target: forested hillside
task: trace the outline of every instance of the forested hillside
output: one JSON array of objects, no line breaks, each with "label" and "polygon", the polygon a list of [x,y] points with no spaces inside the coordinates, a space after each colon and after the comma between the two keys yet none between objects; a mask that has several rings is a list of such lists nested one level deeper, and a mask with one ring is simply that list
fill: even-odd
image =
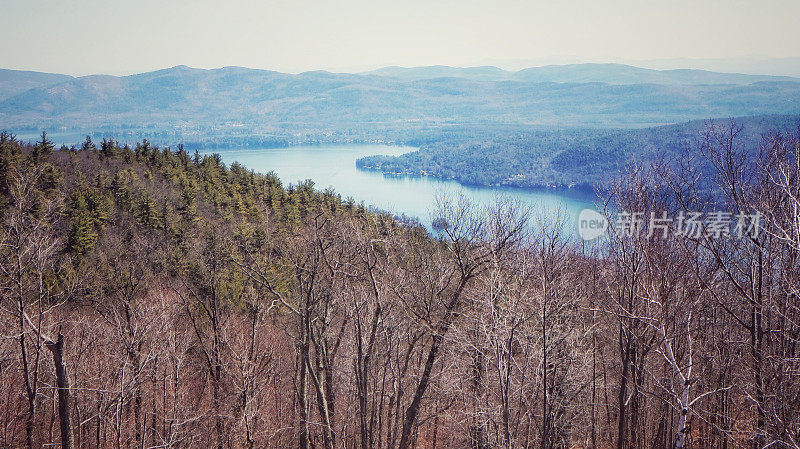
[{"label": "forested hillside", "polygon": [[800,137],[792,132],[772,135],[758,147],[742,144],[730,129],[714,129],[690,157],[702,158],[714,169],[701,179],[688,163],[632,167],[609,187],[616,208],[644,213],[689,211],[763,214],[761,232],[716,235],[704,227],[697,233],[614,233],[597,245],[581,245],[565,234],[556,215],[537,216],[506,200],[486,210],[475,210],[459,198],[441,199],[434,234],[342,200],[333,192],[316,192],[312,185],[284,186],[272,175],[257,175],[238,165],[227,167],[216,157],[142,143],[122,148],[113,141],[85,142],[81,148],[55,150],[45,136],[30,146],[0,133],[0,407],[0,447],[136,448],[486,448],[799,447],[800,435],[800,220]]},{"label": "forested hillside", "polygon": [[[408,143],[419,146],[421,150],[398,156],[369,156],[357,160],[357,166],[363,169],[380,171],[388,175],[425,176],[456,180],[464,184],[479,185],[506,185],[522,187],[582,187],[587,189],[604,188],[631,163],[646,165],[658,159],[677,159],[689,153],[694,153],[701,143],[707,126],[711,124],[737,127],[739,145],[756,149],[771,132],[800,127],[800,116],[796,115],[740,117],[733,119],[701,120],[671,125],[638,129],[560,129],[542,130],[515,128],[488,129],[484,128],[438,130],[420,134],[416,139],[410,139]],[[702,172],[713,169],[707,163],[695,167]]]}]

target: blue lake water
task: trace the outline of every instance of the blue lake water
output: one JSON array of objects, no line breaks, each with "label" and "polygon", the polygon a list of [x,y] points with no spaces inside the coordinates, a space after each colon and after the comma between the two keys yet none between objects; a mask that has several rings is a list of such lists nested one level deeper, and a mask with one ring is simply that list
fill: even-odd
[{"label": "blue lake water", "polygon": [[456,182],[426,177],[388,177],[381,173],[356,169],[355,159],[369,155],[398,155],[417,150],[411,147],[354,144],[350,145],[329,145],[303,146],[275,149],[243,149],[215,150],[227,165],[236,161],[249,168],[264,173],[272,171],[281,179],[284,185],[295,184],[308,179],[312,180],[319,191],[331,187],[344,198],[350,197],[359,202],[400,215],[418,218],[426,227],[430,227],[431,217],[437,197],[444,195],[452,197],[462,194],[478,207],[490,204],[500,196],[506,196],[519,200],[523,205],[531,207],[537,215],[552,216],[558,211],[562,212],[567,230],[574,234],[576,229],[575,225],[579,211],[594,206],[595,196],[586,192],[524,189],[505,187],[480,187],[464,186]]}]

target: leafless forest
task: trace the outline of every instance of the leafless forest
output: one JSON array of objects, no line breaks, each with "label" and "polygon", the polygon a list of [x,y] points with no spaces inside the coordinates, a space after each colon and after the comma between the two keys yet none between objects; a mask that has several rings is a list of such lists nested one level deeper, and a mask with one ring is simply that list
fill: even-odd
[{"label": "leafless forest", "polygon": [[503,199],[488,210],[477,210],[458,198],[441,199],[434,234],[305,185],[282,187],[274,176],[255,174],[238,165],[225,167],[217,157],[157,148],[145,142],[129,149],[108,141],[75,149],[54,149],[46,137],[34,145],[22,144],[5,132],[0,139],[0,448],[133,448],[620,448],[800,448],[800,141],[794,131],[766,135],[760,148],[741,148],[734,128],[710,128],[694,154],[644,167],[631,166],[598,200],[598,206],[641,211],[698,211],[761,212],[761,232],[746,237],[614,235],[593,244],[581,244],[557,216],[529,211]]}]

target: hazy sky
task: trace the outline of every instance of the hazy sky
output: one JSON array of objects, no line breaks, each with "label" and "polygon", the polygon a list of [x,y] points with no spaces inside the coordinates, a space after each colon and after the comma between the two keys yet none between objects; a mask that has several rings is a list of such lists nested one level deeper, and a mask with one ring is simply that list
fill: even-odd
[{"label": "hazy sky", "polygon": [[467,65],[490,64],[510,66],[554,62],[649,60],[667,58],[728,58],[745,56],[800,57],[800,29],[796,21],[800,13],[799,0],[634,0],[472,1],[398,0],[389,2],[374,0],[319,1],[103,0],[0,0],[3,22],[0,28],[0,67],[84,75],[92,73],[129,74],[177,65],[210,68],[233,65],[293,72],[316,69],[361,70],[386,65]]}]

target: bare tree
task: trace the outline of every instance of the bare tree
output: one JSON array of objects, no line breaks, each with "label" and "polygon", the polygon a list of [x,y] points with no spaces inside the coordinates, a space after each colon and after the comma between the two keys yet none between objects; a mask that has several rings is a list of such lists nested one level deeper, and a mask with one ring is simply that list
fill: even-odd
[{"label": "bare tree", "polygon": [[17,173],[9,179],[9,188],[11,207],[3,224],[2,247],[5,254],[0,263],[0,273],[3,277],[3,311],[16,319],[23,379],[28,405],[28,414],[26,422],[26,446],[34,447],[34,430],[39,392],[40,376],[40,357],[42,345],[51,351],[56,374],[62,447],[72,448],[73,442],[70,408],[70,391],[64,356],[64,339],[59,327],[55,337],[51,337],[45,331],[47,315],[56,307],[63,296],[57,285],[46,278],[56,269],[56,258],[60,242],[53,234],[53,223],[55,219],[57,202],[46,200],[38,189],[42,168],[34,167]]}]

